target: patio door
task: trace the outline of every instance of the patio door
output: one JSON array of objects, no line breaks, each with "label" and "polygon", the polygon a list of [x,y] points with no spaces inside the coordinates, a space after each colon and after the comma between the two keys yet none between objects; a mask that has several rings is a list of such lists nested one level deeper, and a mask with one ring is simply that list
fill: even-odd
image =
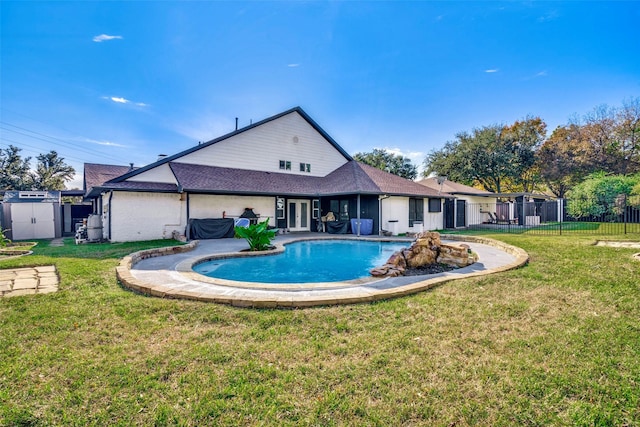
[{"label": "patio door", "polygon": [[310,208],[309,210],[310,202],[307,200],[288,200],[288,229],[291,231],[309,231],[310,229],[309,222],[310,224]]}]

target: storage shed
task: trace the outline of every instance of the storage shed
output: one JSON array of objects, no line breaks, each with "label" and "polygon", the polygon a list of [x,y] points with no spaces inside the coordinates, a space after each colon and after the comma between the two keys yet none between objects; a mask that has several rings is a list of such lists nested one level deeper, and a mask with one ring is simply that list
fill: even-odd
[{"label": "storage shed", "polygon": [[2,203],[2,228],[10,230],[4,234],[13,241],[37,239],[50,239],[62,236],[62,231],[60,213],[61,193],[57,191],[6,191]]}]

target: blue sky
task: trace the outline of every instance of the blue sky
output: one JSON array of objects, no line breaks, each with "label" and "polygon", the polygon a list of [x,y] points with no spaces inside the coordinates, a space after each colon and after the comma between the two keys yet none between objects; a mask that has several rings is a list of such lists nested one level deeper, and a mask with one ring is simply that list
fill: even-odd
[{"label": "blue sky", "polygon": [[[159,153],[172,154],[234,130],[236,116],[241,127],[299,105],[351,154],[381,147],[408,156],[418,165],[431,150],[440,148],[458,132],[496,123],[511,123],[528,115],[541,116],[551,129],[602,104],[618,107],[624,99],[640,96],[640,2],[360,2],[352,1],[206,2],[141,1],[137,2],[16,2],[0,1],[0,146],[17,145],[27,157],[55,150],[81,174],[83,162],[144,165],[154,161]],[[80,179],[69,186],[81,186]]]}]

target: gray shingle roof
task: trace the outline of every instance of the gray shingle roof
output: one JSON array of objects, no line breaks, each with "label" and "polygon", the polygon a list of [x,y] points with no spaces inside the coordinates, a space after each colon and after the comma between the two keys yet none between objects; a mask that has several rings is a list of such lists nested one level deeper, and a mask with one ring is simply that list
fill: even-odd
[{"label": "gray shingle roof", "polygon": [[129,166],[110,165],[104,164],[84,163],[84,188],[85,192],[89,192],[94,187],[100,186],[106,182],[111,180],[131,171],[133,167]]},{"label": "gray shingle roof", "polygon": [[448,195],[438,195],[436,191],[411,181],[355,161],[349,161],[325,177],[317,177],[293,174],[268,172],[179,163],[173,161],[169,164],[179,184],[184,191],[232,194],[258,194],[304,196],[324,196],[344,194],[382,194],[427,197],[447,197]]},{"label": "gray shingle roof", "polygon": [[85,164],[85,184],[87,189],[86,196],[96,196],[101,188],[128,191],[173,192],[185,191],[200,193],[223,194],[302,196],[312,197],[351,194],[376,194],[399,195],[418,197],[450,197],[450,194],[440,194],[435,190],[406,179],[353,160],[346,163],[325,177],[318,177],[288,173],[280,173],[170,162],[169,165],[179,185],[166,183],[127,181],[116,179],[119,172],[128,173],[131,168],[112,165]]}]

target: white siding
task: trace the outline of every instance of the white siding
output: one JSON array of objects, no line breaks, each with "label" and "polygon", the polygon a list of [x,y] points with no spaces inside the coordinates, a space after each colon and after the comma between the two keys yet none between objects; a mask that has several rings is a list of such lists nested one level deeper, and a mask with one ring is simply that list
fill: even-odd
[{"label": "white siding", "polygon": [[114,192],[109,204],[109,195],[105,194],[103,198],[104,204],[104,231],[108,234],[108,216],[111,215],[111,242],[135,241],[171,238],[174,230],[184,235],[186,224],[186,202],[180,200],[180,194],[147,193],[139,192]]},{"label": "white siding", "polygon": [[425,205],[424,210],[424,215],[423,228],[425,231],[432,230],[442,230],[444,227],[444,216],[443,212],[444,208],[441,200],[441,212],[428,212],[428,200],[426,197],[424,200]]},{"label": "white siding", "polygon": [[252,208],[254,213],[260,216],[262,220],[269,218],[269,224],[275,226],[275,197],[250,197],[223,195],[189,195],[189,214],[190,218],[223,218],[223,211],[227,217],[237,218],[244,212],[245,208]]},{"label": "white siding", "polygon": [[[325,176],[347,162],[341,153],[295,111],[282,117],[186,155],[174,161],[184,163],[264,171],[316,176]],[[279,170],[279,160],[291,161],[291,170]],[[300,172],[300,163],[311,164],[311,172]]]},{"label": "white siding", "polygon": [[[383,229],[390,230],[389,220],[398,220],[396,229],[399,234],[410,232],[419,232],[419,227],[409,227],[409,197],[391,197],[382,201],[382,223]],[[433,213],[428,212],[428,198],[423,198],[424,208],[423,231],[434,230],[443,228],[443,212]]]},{"label": "white siding", "polygon": [[177,184],[175,177],[168,164],[166,163],[159,166],[139,174],[127,179],[127,181],[146,182],[155,182]]},{"label": "white siding", "polygon": [[405,233],[410,230],[408,226],[409,208],[408,197],[391,197],[386,199],[382,200],[382,228],[387,230],[395,228],[387,222],[391,220],[396,220],[398,221],[395,227],[397,233]]}]

